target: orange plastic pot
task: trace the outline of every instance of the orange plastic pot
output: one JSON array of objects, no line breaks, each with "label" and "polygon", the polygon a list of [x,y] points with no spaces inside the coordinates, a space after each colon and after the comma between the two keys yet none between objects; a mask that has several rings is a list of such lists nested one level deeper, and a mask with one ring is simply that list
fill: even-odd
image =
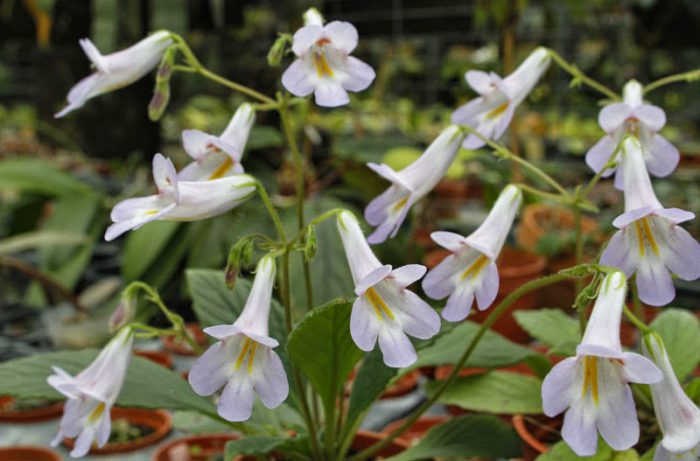
[{"label": "orange plastic pot", "polygon": [[522,415],[514,415],[511,421],[512,425],[517,433],[524,442],[524,446],[522,459],[525,461],[532,461],[542,454],[548,451],[551,443],[554,443],[560,439],[559,430],[562,424],[561,418],[551,419],[544,417],[537,417],[527,421]]},{"label": "orange plastic pot", "polygon": [[166,352],[162,351],[142,350],[135,350],[134,354],[142,357],[152,361],[169,369],[173,369],[173,364],[171,356]]},{"label": "orange plastic pot", "polygon": [[[516,233],[516,239],[518,246],[531,252],[536,252],[539,241],[547,234],[558,231],[573,231],[575,228],[575,220],[574,213],[569,209],[551,206],[539,203],[526,205],[522,214],[520,223],[517,228]],[[596,220],[583,216],[581,223],[582,230],[584,234],[590,236],[596,234],[599,228]]]},{"label": "orange plastic pot", "polygon": [[[188,344],[177,340],[175,336],[169,335],[161,338],[162,344],[167,351],[174,354],[182,356],[197,356],[196,352],[192,350]],[[206,334],[203,331],[199,324],[195,323],[186,324],[186,330],[199,346],[203,348],[207,346],[208,342]]]},{"label": "orange plastic pot", "polygon": [[16,447],[12,447],[0,448],[0,460],[5,461],[61,461],[62,457],[57,453],[51,450],[42,447],[26,446],[18,446]]},{"label": "orange plastic pot", "polygon": [[[387,436],[383,433],[379,433],[361,430],[356,433],[351,446],[354,451],[359,452],[383,440]],[[374,456],[377,458],[385,458],[397,455],[409,447],[409,443],[401,439],[395,439],[387,446],[381,450]]]},{"label": "orange plastic pot", "polygon": [[[422,438],[428,430],[435,426],[448,422],[451,417],[442,415],[440,416],[425,416],[420,418],[406,429],[406,431],[399,437],[396,439],[401,440],[410,445],[413,444]],[[405,422],[404,418],[391,423],[384,428],[382,432],[387,435],[400,427]]]},{"label": "orange plastic pot", "polygon": [[58,418],[62,415],[63,409],[63,402],[51,403],[45,406],[40,407],[17,410],[12,409],[12,405],[15,401],[14,397],[4,396],[0,398],[0,422],[20,424],[28,424],[45,421]]},{"label": "orange plastic pot", "polygon": [[[171,429],[171,419],[170,414],[162,410],[149,410],[134,408],[112,408],[111,413],[112,421],[123,418],[133,425],[144,426],[151,428],[152,432],[144,436],[137,439],[119,443],[107,443],[104,447],[100,448],[94,445],[90,451],[90,455],[96,455],[125,453],[135,451],[155,444],[167,436]],[[74,439],[64,439],[64,444],[68,447],[72,449],[75,443]]]},{"label": "orange plastic pot", "polygon": [[[401,377],[397,380],[381,395],[380,399],[388,399],[401,397],[411,392],[417,388],[421,373],[419,370],[414,370]],[[351,373],[347,382],[346,390],[346,394],[350,394],[352,384],[354,383],[355,375],[354,369]]]},{"label": "orange plastic pot", "polygon": [[211,457],[225,453],[226,442],[238,439],[238,436],[233,434],[207,434],[205,435],[189,436],[176,439],[161,447],[157,450],[152,459],[154,461],[179,461],[183,459],[190,461],[208,461]]}]

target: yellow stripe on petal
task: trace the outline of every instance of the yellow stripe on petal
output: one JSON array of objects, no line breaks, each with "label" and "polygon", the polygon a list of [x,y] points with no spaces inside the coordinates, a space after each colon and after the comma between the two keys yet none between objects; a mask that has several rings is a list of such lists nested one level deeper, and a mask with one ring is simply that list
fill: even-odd
[{"label": "yellow stripe on petal", "polygon": [[254,361],[255,359],[255,355],[258,344],[257,342],[253,342],[248,362],[248,374],[252,374]]},{"label": "yellow stripe on petal", "polygon": [[507,110],[509,103],[509,101],[506,101],[506,102],[488,112],[485,116],[486,119],[492,119],[497,117],[501,115]]},{"label": "yellow stripe on petal", "polygon": [[394,211],[400,211],[407,203],[409,198],[408,194],[394,205],[393,206]]},{"label": "yellow stripe on petal", "polygon": [[642,222],[646,235],[647,240],[648,240],[654,254],[658,256],[659,254],[659,248],[656,242],[647,218],[642,218]]},{"label": "yellow stripe on petal", "polygon": [[394,321],[395,317],[391,310],[382,299],[379,295],[374,288],[370,287],[365,294],[369,300],[374,309],[376,314],[380,320],[383,320],[382,312],[390,319]]},{"label": "yellow stripe on petal", "polygon": [[322,77],[325,75],[329,77],[333,77],[334,73],[329,65],[323,52],[314,52],[313,55],[314,63],[316,67],[318,77]]},{"label": "yellow stripe on petal", "polygon": [[106,407],[105,403],[99,403],[96,407],[90,414],[88,417],[88,421],[91,423],[95,423],[100,419],[104,412]]},{"label": "yellow stripe on petal", "polygon": [[582,392],[581,397],[584,398],[589,390],[596,406],[599,402],[598,381],[597,373],[598,375],[597,365],[598,357],[594,356],[584,356],[584,372]]},{"label": "yellow stripe on petal", "polygon": [[489,261],[489,258],[482,254],[461,274],[460,280],[463,280],[469,277],[476,278],[480,272],[485,268]]},{"label": "yellow stripe on petal", "polygon": [[252,342],[249,338],[245,338],[241,351],[239,354],[235,363],[235,369],[238,370],[241,366],[244,360],[246,354],[251,345],[251,341]]},{"label": "yellow stripe on petal", "polygon": [[211,180],[222,178],[231,168],[233,165],[233,161],[231,157],[227,156],[220,166],[215,169],[208,179]]}]

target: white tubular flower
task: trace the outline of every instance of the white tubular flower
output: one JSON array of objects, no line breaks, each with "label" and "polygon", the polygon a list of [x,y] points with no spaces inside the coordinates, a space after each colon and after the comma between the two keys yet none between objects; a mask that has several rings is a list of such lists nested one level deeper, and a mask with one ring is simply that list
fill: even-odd
[{"label": "white tubular flower", "polygon": [[[607,133],[587,153],[585,159],[590,168],[597,173],[604,167],[614,153],[625,136],[631,135],[637,137],[642,145],[646,166],[651,174],[658,177],[665,177],[672,173],[678,165],[680,157],[679,151],[665,138],[657,133],[666,124],[666,117],[664,111],[656,106],[644,103],[643,98],[643,86],[635,80],[631,80],[623,87],[623,102],[609,104],[600,111],[598,121],[601,127]],[[615,185],[619,190],[624,186],[619,164],[617,168],[609,168],[603,173],[603,177],[608,177],[617,171],[615,178]]]},{"label": "white tubular flower", "polygon": [[85,53],[92,63],[95,69],[94,73],[78,82],[70,91],[67,97],[68,105],[62,110],[55,114],[56,119],[62,117],[70,112],[83,106],[88,99],[125,87],[138,80],[147,74],[158,65],[165,51],[173,42],[168,31],[160,31],[150,35],[127,49],[103,56],[92,42],[86,38],[79,41]]},{"label": "white tubular flower", "polygon": [[358,32],[350,22],[333,21],[323,26],[321,15],[317,12],[305,14],[306,25],[297,31],[293,38],[292,49],[297,58],[287,69],[282,76],[282,83],[287,90],[296,96],[304,97],[314,92],[316,104],[326,107],[336,107],[350,103],[347,91],[358,92],[367,88],[375,78],[375,72],[370,66],[349,54],[356,48],[358,41]]},{"label": "white tubular flower", "polygon": [[[461,106],[452,115],[452,123],[468,126],[475,129],[482,136],[491,140],[496,140],[504,133],[511,121],[516,108],[528,95],[537,84],[548,68],[551,60],[548,50],[542,47],[537,47],[514,72],[503,79],[493,72],[489,73],[481,71],[468,71],[465,75],[466,80],[470,87],[480,96]],[[476,134],[470,134],[464,141],[463,147],[467,149],[476,149],[481,147],[485,144]]]},{"label": "white tubular flower", "polygon": [[98,447],[102,447],[108,442],[111,426],[110,411],[121,390],[131,358],[134,335],[131,328],[123,328],[105,347],[90,365],[74,377],[58,367],[52,367],[55,374],[48,377],[48,384],[68,398],[58,432],[51,444],[56,447],[65,437],[71,438],[78,437],[70,454],[73,457],[82,457],[88,452],[94,440]]},{"label": "white tubular flower", "polygon": [[368,223],[378,228],[369,236],[368,241],[373,244],[380,243],[391,237],[395,236],[413,204],[429,193],[444,176],[456,156],[463,138],[462,132],[459,127],[452,125],[442,131],[427,149],[415,162],[398,172],[385,164],[368,163],[368,167],[393,184],[384,192],[371,201],[366,208],[364,215]]},{"label": "white tubular flower", "polygon": [[629,277],[636,273],[636,283],[640,299],[647,304],[658,306],[671,302],[675,296],[675,288],[672,281],[671,272],[684,280],[694,280],[700,277],[700,244],[685,230],[677,224],[694,218],[694,214],[677,208],[665,209],[657,199],[645,166],[641,143],[635,138],[628,138],[622,143],[621,151],[624,180],[625,211],[612,222],[620,230],[613,236],[601,257],[601,264],[620,268]]},{"label": "white tubular flower", "polygon": [[117,204],[112,210],[110,217],[114,223],[107,228],[105,240],[110,241],[127,231],[137,229],[146,223],[158,220],[181,221],[194,221],[204,219],[221,214],[245,202],[256,191],[255,179],[249,175],[238,174],[218,179],[203,181],[178,181],[177,173],[171,161],[160,154],[155,154],[153,162],[154,180],[158,188],[158,195],[128,199]]},{"label": "white tubular flower", "polygon": [[639,439],[639,426],[633,397],[628,382],[650,384],[662,380],[662,374],[653,363],[639,354],[622,351],[620,340],[620,326],[622,310],[626,292],[626,277],[620,272],[615,272],[606,276],[602,284],[581,344],[577,348],[576,357],[570,357],[555,365],[545,378],[542,387],[543,412],[552,418],[566,410],[561,434],[564,440],[578,456],[590,456],[596,454],[598,441],[597,431],[603,437],[610,447],[617,451],[629,450]]},{"label": "white tubular flower", "polygon": [[244,172],[241,160],[250,132],[255,120],[255,111],[249,103],[243,103],[236,111],[224,132],[218,137],[196,130],[186,130],[182,132],[182,143],[185,151],[195,160],[178,173],[178,180],[183,181],[201,181],[217,179]]},{"label": "white tubular flower", "polygon": [[663,380],[651,386],[654,409],[663,434],[663,438],[656,451],[655,460],[664,459],[676,459],[676,455],[684,454],[691,455],[694,450],[695,460],[700,454],[700,410],[686,394],[677,379],[661,338],[654,334],[644,336],[642,343],[642,349],[645,356],[656,363],[663,375]]},{"label": "white tubular flower", "polygon": [[267,408],[272,409],[277,407],[287,398],[289,389],[286,373],[279,357],[273,350],[279,344],[277,340],[269,336],[268,321],[270,312],[272,291],[275,277],[275,264],[273,256],[265,256],[258,262],[255,278],[248,298],[242,312],[233,325],[218,325],[203,329],[205,333],[219,340],[209,348],[194,364],[189,374],[189,383],[197,394],[208,397],[224,386],[217,410],[219,415],[229,421],[244,421],[250,418],[256,394]]},{"label": "white tubular flower", "polygon": [[431,338],[440,331],[440,317],[428,304],[406,287],[419,279],[425,274],[426,268],[420,265],[408,265],[392,270],[391,265],[382,265],[370,248],[355,217],[352,213],[345,211],[338,215],[337,224],[355,286],[356,298],[353,305],[350,323],[351,336],[358,347],[364,351],[372,351],[378,341],[386,366],[398,368],[406,367],[416,362],[417,355],[408,335],[421,339]]},{"label": "white tubular flower", "polygon": [[430,235],[434,241],[452,253],[426,275],[422,282],[423,288],[427,295],[434,299],[442,299],[449,296],[447,303],[442,312],[443,319],[454,322],[461,321],[469,315],[475,297],[479,310],[485,310],[492,304],[497,295],[499,287],[499,277],[495,262],[508,235],[516,214],[522,202],[522,193],[515,185],[508,185],[501,193],[488,216],[478,229],[466,238],[452,232],[435,232]]}]

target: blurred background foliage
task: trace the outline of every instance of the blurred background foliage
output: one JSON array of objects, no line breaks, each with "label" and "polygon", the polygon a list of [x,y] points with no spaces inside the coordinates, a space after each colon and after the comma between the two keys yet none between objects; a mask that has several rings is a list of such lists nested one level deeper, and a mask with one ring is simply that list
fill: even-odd
[{"label": "blurred background foliage", "polygon": [[[538,44],[552,48],[595,78],[617,90],[631,77],[647,82],[671,73],[700,67],[700,4],[695,0],[329,0],[321,2],[294,0],[0,0],[0,240],[0,329],[23,331],[23,320],[38,307],[65,305],[65,319],[81,320],[87,311],[110,312],[121,284],[139,278],[160,288],[171,305],[188,315],[190,302],[183,276],[185,268],[223,268],[230,245],[245,233],[272,231],[257,198],[225,216],[191,224],[156,222],[111,243],[102,241],[110,207],[120,199],[153,192],[149,161],[156,151],[171,157],[179,169],[189,160],[180,146],[180,131],[191,128],[220,133],[242,98],[197,77],[178,75],[172,80],[172,102],[165,117],[158,124],[148,120],[146,107],[154,84],[149,77],[117,92],[96,98],[65,119],[55,120],[51,115],[62,107],[68,89],[90,69],[77,41],[89,36],[104,53],[130,45],[154,29],[165,28],[184,35],[207,68],[268,94],[280,90],[281,68],[268,68],[265,55],[279,32],[292,32],[301,25],[301,11],[316,5],[329,20],[342,19],[357,25],[361,41],[356,54],[377,69],[377,80],[348,107],[328,110],[305,104],[297,110],[297,128],[302,131],[311,215],[340,205],[358,211],[387,184],[363,166],[367,161],[382,162],[399,169],[414,160],[448,122],[453,109],[474,96],[464,82],[464,73],[472,68],[508,73]],[[569,77],[554,66],[521,109],[506,142],[520,154],[538,161],[572,187],[590,176],[581,156],[604,134],[597,124],[599,97],[586,88],[569,89]],[[429,201],[418,206],[409,226],[398,237],[378,249],[385,261],[394,264],[419,261],[429,246],[424,236],[438,227],[466,233],[481,221],[491,201],[514,172],[484,152],[462,152]],[[654,181],[663,203],[700,212],[700,93],[696,84],[667,86],[653,94],[652,102],[666,109],[669,126],[663,131],[683,152],[682,168],[669,179]],[[243,162],[269,188],[293,230],[293,170],[273,113],[259,113]],[[349,292],[350,281],[332,222],[318,228],[319,249],[314,265],[317,304]],[[603,210],[598,224],[605,233],[620,208],[620,196],[607,181],[599,186],[593,197]],[[566,253],[571,237],[555,228],[535,249],[551,258]],[[295,301],[302,303],[300,270],[292,270]],[[695,222],[690,230],[697,237],[700,229]]]}]

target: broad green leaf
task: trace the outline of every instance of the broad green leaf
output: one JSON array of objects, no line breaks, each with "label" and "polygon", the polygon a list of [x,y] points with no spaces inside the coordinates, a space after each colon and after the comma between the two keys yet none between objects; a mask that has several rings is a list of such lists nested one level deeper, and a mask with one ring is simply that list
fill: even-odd
[{"label": "broad green leaf", "polygon": [[336,300],[310,311],[291,334],[288,341],[287,349],[293,362],[307,377],[320,396],[327,408],[334,404],[341,387],[351,371],[363,354],[354,343],[350,335],[349,324],[351,309],[351,303],[343,300]]},{"label": "broad green leaf", "polygon": [[[186,273],[188,288],[193,301],[193,308],[198,319],[203,327],[222,324],[231,324],[237,319],[244,306],[251,288],[251,282],[239,276],[234,289],[230,290],[226,286],[224,279],[224,273],[220,271],[207,269],[188,269]],[[273,298],[270,316],[270,334],[280,341],[281,346],[285,343],[286,333],[283,307]]]},{"label": "broad green leaf", "polygon": [[696,377],[689,382],[684,388],[684,389],[687,394],[696,404],[700,404],[700,377]]},{"label": "broad green leaf", "polygon": [[[187,382],[178,374],[146,359],[137,356],[132,358],[122,391],[117,401],[117,405],[148,408],[164,408],[176,410],[191,410],[216,417],[216,409],[211,401],[194,393]],[[95,349],[86,349],[79,351],[67,351],[39,354],[28,357],[10,361],[0,364],[0,395],[9,395],[24,398],[43,398],[60,400],[64,398],[46,383],[46,379],[52,372],[51,365],[59,366],[71,374],[76,374],[87,366],[96,356],[99,351]]]},{"label": "broad green leaf", "polygon": [[[418,360],[413,368],[428,366],[450,365],[456,363],[473,337],[477,334],[480,325],[467,321],[460,324],[439,336],[430,344],[418,350]],[[466,365],[473,367],[497,368],[522,362],[524,359],[537,353],[527,348],[512,342],[498,334],[488,330],[473,352]]]},{"label": "broad green leaf", "polygon": [[464,415],[451,419],[445,423],[430,429],[417,444],[397,455],[388,459],[392,461],[409,461],[438,458],[473,458],[490,459],[515,458],[522,454],[522,442],[510,426],[496,417],[488,415]]},{"label": "broad green leaf", "polygon": [[95,190],[85,183],[41,160],[35,159],[23,159],[19,160],[7,160],[0,162],[0,188],[18,190],[52,196],[67,196],[96,195]]},{"label": "broad green leaf", "polygon": [[615,457],[615,452],[599,437],[598,449],[595,455],[588,457],[581,457],[575,454],[563,440],[551,446],[549,451],[539,456],[535,461],[612,461]]},{"label": "broad green leaf", "polygon": [[260,149],[264,148],[277,147],[281,146],[284,138],[278,128],[270,126],[255,124],[252,129],[246,146],[246,150]]},{"label": "broad green leaf", "polygon": [[575,348],[581,337],[578,322],[573,318],[567,315],[561,309],[540,309],[533,311],[515,311],[515,318],[518,324],[533,337],[541,341],[563,355],[573,355],[575,352]]},{"label": "broad green leaf", "polygon": [[157,288],[162,288],[178,273],[188,251],[189,251],[194,229],[188,222],[188,225],[181,226],[167,245],[161,254],[141,277],[141,280]]},{"label": "broad green leaf", "polygon": [[251,435],[253,436],[246,436],[240,439],[228,442],[225,451],[225,459],[234,459],[240,455],[264,455],[273,452],[281,452],[294,453],[302,455],[307,455],[309,451],[308,446],[308,438],[305,436],[298,436],[294,438],[274,436]]},{"label": "broad green leaf", "polygon": [[45,230],[40,230],[20,234],[0,240],[0,254],[5,255],[34,249],[47,246],[66,245],[79,244],[88,242],[86,236],[79,233]]},{"label": "broad green leaf", "polygon": [[[500,414],[542,414],[541,391],[542,381],[538,378],[517,373],[502,371],[491,371],[486,373],[470,376],[457,378],[453,384],[447,389],[439,399],[440,403],[455,405],[463,409],[468,410]],[[441,382],[432,382],[427,387],[427,393],[432,394]]]},{"label": "broad green leaf", "polygon": [[178,222],[166,221],[157,221],[147,224],[139,229],[128,233],[125,240],[122,263],[122,275],[128,280],[136,280],[140,278],[163,252],[171,238],[173,237],[182,224]]},{"label": "broad green leaf", "polygon": [[386,366],[383,360],[383,356],[379,348],[375,348],[375,350],[366,355],[356,376],[353,384],[346,421],[346,427],[350,428],[358,422],[371,405],[383,392],[387,387],[389,383],[398,373],[397,369]]},{"label": "broad green leaf", "polygon": [[662,338],[677,377],[682,381],[700,364],[700,320],[687,310],[674,308],[664,308],[663,312],[650,325]]}]

